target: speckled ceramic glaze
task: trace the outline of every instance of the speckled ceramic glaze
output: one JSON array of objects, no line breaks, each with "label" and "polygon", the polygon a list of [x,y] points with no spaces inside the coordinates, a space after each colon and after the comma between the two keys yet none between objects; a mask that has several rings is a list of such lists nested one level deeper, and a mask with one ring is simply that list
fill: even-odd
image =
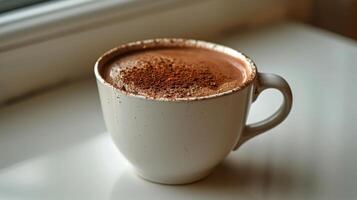
[{"label": "speckled ceramic glaze", "polygon": [[[186,39],[169,39],[165,38],[141,41],[123,45],[109,51],[99,58],[94,69],[99,91],[105,122],[114,142],[120,151],[132,165],[137,173],[145,179],[155,182],[167,184],[181,184],[193,182],[206,176],[233,150],[237,149],[244,142],[257,135],[276,126],[286,118],[292,106],[292,96],[290,88],[286,81],[279,76],[272,74],[266,74],[258,73],[255,64],[246,56],[230,48],[208,42]],[[161,98],[157,99],[123,92],[104,81],[99,72],[111,59],[124,53],[136,50],[163,47],[163,46],[182,47],[196,47],[205,48],[225,53],[244,61],[249,66],[250,76],[241,86],[225,92],[209,96],[172,99]],[[250,106],[259,93],[268,88],[276,88],[283,94],[284,100],[279,110],[266,120],[250,125],[245,125]]]}]

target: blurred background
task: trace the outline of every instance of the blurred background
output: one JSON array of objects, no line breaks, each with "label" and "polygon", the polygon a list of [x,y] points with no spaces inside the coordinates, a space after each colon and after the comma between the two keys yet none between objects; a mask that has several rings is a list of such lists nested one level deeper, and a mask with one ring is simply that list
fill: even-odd
[{"label": "blurred background", "polygon": [[[294,0],[290,1],[286,1],[290,9],[289,16],[293,19],[301,21],[310,24],[314,26],[320,27],[345,36],[357,39],[357,0]],[[4,14],[7,12],[15,11],[19,9],[31,6],[38,6],[42,3],[54,2],[60,0],[0,0],[0,13]],[[66,0],[69,1],[74,1],[72,0]]]},{"label": "blurred background", "polygon": [[311,25],[325,29],[357,40],[357,0],[298,0],[296,1],[291,1],[291,8],[292,10],[291,17],[297,20],[300,20]]},{"label": "blurred background", "polygon": [[[71,0],[0,0],[0,102],[4,103],[42,89],[66,82],[70,82],[79,78],[92,76],[92,66],[95,61],[102,53],[116,45],[135,40],[159,37],[181,37],[201,39],[214,41],[230,33],[243,33],[248,31],[271,26],[286,21],[303,24],[325,30],[339,37],[353,41],[357,39],[357,0],[193,0]],[[48,74],[42,77],[37,74]],[[25,66],[30,64],[31,68]]]}]

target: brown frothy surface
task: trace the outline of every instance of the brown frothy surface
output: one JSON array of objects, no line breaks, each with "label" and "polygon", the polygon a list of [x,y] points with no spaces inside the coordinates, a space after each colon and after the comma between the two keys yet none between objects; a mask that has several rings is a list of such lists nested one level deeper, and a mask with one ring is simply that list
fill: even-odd
[{"label": "brown frothy surface", "polygon": [[155,98],[178,98],[208,96],[230,90],[239,87],[247,79],[248,75],[245,64],[238,59],[222,53],[201,48],[162,48],[158,49],[152,49],[133,52],[119,57],[103,69],[102,75],[105,80],[117,88],[130,93]]}]

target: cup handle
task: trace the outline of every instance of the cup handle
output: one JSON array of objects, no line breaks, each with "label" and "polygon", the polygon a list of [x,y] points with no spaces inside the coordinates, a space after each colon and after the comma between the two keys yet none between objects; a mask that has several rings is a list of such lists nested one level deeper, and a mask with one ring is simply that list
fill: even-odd
[{"label": "cup handle", "polygon": [[237,149],[243,144],[247,141],[256,136],[276,126],[282,122],[286,118],[289,113],[291,109],[293,100],[292,93],[290,87],[287,82],[283,78],[279,76],[274,74],[264,73],[258,73],[256,88],[254,93],[253,100],[257,98],[261,92],[267,89],[271,88],[279,90],[283,96],[283,100],[282,104],[278,110],[272,115],[266,119],[249,125],[246,125],[241,136],[233,150]]}]

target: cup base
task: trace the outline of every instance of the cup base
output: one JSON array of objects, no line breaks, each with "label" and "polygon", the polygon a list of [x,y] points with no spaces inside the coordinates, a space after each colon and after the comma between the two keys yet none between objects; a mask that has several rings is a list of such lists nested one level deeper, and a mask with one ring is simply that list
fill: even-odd
[{"label": "cup base", "polygon": [[205,178],[214,170],[212,169],[198,173],[187,175],[186,176],[170,177],[172,178],[154,176],[142,173],[139,172],[135,170],[135,173],[141,178],[147,181],[158,184],[171,185],[181,185],[193,183]]}]

